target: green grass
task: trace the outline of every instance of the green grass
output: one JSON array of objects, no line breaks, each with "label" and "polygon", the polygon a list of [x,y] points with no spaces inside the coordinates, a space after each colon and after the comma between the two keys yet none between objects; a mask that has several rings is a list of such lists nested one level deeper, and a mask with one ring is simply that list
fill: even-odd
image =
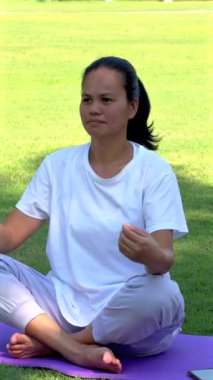
[{"label": "green grass", "polygon": [[160,1],[127,0],[113,0],[107,3],[103,0],[90,0],[86,1],[82,0],[65,0],[61,1],[57,0],[15,0],[11,1],[7,0],[1,0],[1,9],[8,11],[8,10],[17,11],[35,11],[44,12],[48,11],[53,12],[63,11],[70,12],[92,11],[97,12],[102,11],[106,12],[117,11],[130,11],[153,10],[195,10],[200,9],[198,10],[212,9],[213,2],[208,0],[198,1],[174,1],[171,3],[165,3],[159,0]]},{"label": "green grass", "polygon": [[[48,153],[63,146],[74,145],[86,142],[88,138],[82,128],[78,113],[81,74],[85,66],[97,57],[114,54],[125,57],[133,63],[147,88],[152,102],[152,113],[150,119],[155,121],[156,130],[163,138],[159,151],[174,167],[178,177],[190,231],[189,236],[176,242],[176,264],[172,272],[174,278],[180,285],[184,295],[186,304],[186,320],[184,326],[184,333],[213,335],[212,317],[213,291],[212,273],[213,261],[212,195],[213,183],[212,166],[213,162],[212,123],[210,111],[212,103],[212,53],[210,47],[212,43],[212,13],[202,12],[186,13],[115,13],[119,11],[138,10],[213,10],[213,1],[193,2],[175,2],[168,4],[160,2],[116,1],[109,3],[102,1],[70,1],[46,3],[27,0],[3,0],[1,4],[1,53],[0,92],[1,107],[0,148],[0,220],[12,209],[43,157]],[[48,271],[48,263],[44,257],[45,241],[47,229],[45,226],[39,233],[27,242],[16,252],[16,257],[44,272]],[[64,379],[67,377],[47,371],[9,368],[0,366],[0,379],[55,379]]]}]

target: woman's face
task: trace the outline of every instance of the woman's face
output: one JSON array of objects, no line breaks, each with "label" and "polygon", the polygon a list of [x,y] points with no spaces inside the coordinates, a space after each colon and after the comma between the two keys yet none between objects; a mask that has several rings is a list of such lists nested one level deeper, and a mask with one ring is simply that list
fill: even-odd
[{"label": "woman's face", "polygon": [[82,87],[82,97],[80,107],[80,114],[83,126],[89,135],[93,138],[98,138],[122,136],[126,136],[126,132],[128,121],[129,119],[134,117],[137,111],[138,101],[134,99],[131,103],[127,99],[126,91],[124,87],[124,80],[122,75],[120,72],[103,67],[101,67],[90,72],[85,78]]}]

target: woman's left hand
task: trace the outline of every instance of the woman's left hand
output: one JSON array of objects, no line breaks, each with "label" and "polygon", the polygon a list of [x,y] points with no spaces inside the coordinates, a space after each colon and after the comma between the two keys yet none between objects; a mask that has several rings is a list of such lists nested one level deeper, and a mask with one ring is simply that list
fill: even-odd
[{"label": "woman's left hand", "polygon": [[158,231],[153,233],[154,237],[150,234],[143,230],[131,225],[125,224],[122,227],[122,229],[119,240],[119,249],[121,253],[131,260],[138,263],[144,264],[149,272],[153,274],[162,274],[167,272],[170,268],[174,261],[173,253],[172,248],[172,232],[169,230]]}]

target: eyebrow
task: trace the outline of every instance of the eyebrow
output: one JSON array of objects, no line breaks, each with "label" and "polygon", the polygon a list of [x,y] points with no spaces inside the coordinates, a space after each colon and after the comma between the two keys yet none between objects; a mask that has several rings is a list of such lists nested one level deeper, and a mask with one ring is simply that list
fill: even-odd
[{"label": "eyebrow", "polygon": [[[99,94],[101,96],[112,96],[112,93],[108,92]],[[91,94],[89,94],[82,92],[82,94],[80,95],[85,96],[91,96]]]}]

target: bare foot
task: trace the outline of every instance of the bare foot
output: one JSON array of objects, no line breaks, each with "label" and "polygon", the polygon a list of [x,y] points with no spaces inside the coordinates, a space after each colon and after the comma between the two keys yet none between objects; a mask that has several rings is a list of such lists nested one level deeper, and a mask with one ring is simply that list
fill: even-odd
[{"label": "bare foot", "polygon": [[25,334],[16,333],[11,336],[10,341],[7,345],[7,349],[9,354],[14,357],[19,358],[28,358],[38,356],[47,356],[51,354],[53,354],[54,351],[50,348],[37,340]]},{"label": "bare foot", "polygon": [[69,349],[65,352],[61,352],[66,358],[76,364],[80,365],[84,367],[92,368],[101,369],[116,373],[120,373],[122,368],[120,360],[116,358],[112,351],[105,347],[101,347],[96,345],[89,344],[91,345],[79,344],[80,349],[77,355],[73,356],[73,352],[69,356]]},{"label": "bare foot", "polygon": [[[107,348],[91,344],[89,345],[76,342],[74,340],[70,335],[65,344],[61,345],[67,348],[59,349],[59,351],[65,358],[74,363],[84,367],[102,369],[112,372],[117,373],[121,372],[122,367],[121,366],[120,360],[115,357],[112,351]],[[7,345],[7,349],[9,354],[14,357],[21,359],[39,356],[47,356],[51,354],[55,353],[55,351],[49,347],[40,342],[36,339],[26,334],[15,333],[11,336],[10,341]],[[74,351],[72,348],[74,343],[76,347]]]}]

